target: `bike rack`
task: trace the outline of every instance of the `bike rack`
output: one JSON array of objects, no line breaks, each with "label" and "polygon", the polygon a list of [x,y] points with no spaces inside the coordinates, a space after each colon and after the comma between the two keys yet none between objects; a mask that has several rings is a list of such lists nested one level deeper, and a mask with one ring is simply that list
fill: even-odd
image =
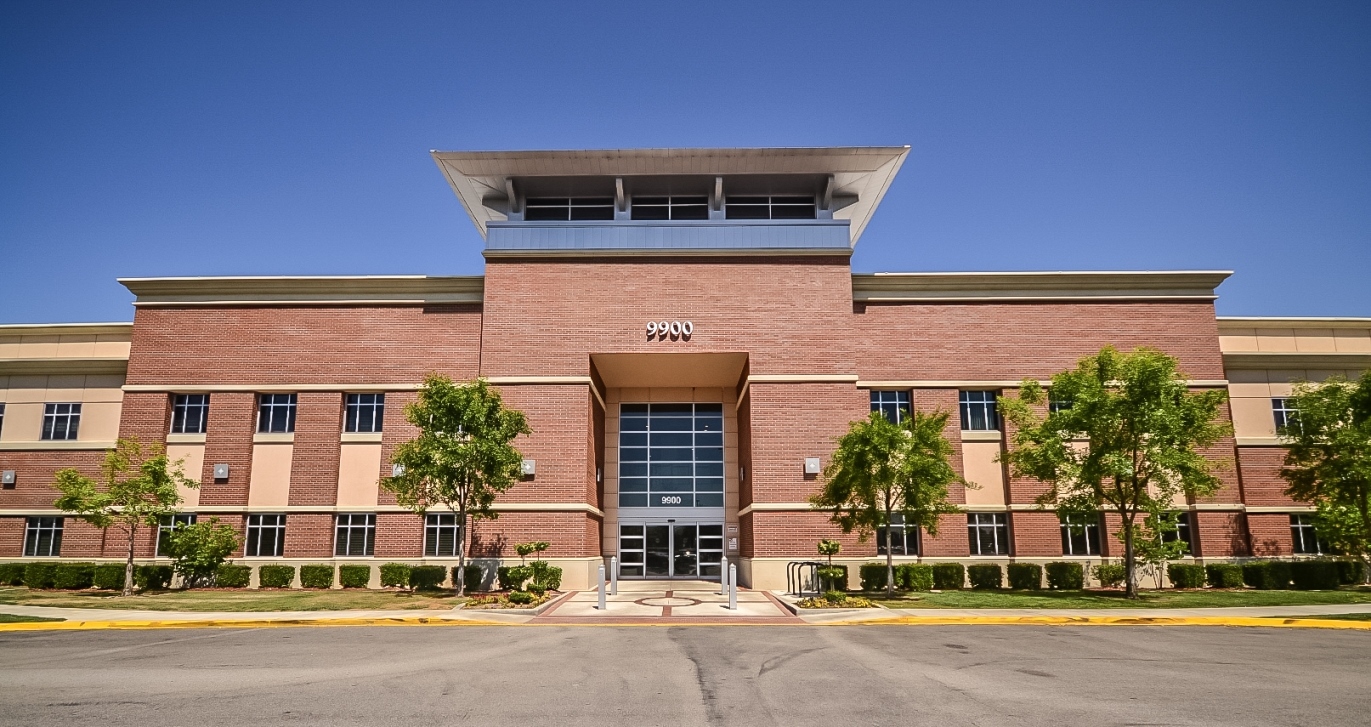
[{"label": "bike rack", "polygon": [[793,561],[787,564],[787,594],[801,596],[807,591],[811,591],[817,595],[820,591],[820,581],[817,570],[825,564],[815,561]]}]

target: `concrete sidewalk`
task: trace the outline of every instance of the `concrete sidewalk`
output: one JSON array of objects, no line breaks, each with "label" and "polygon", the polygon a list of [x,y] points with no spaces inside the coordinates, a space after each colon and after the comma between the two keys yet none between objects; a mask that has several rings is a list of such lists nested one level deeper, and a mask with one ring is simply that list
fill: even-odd
[{"label": "concrete sidewalk", "polygon": [[1063,618],[1107,617],[1122,618],[1241,618],[1296,617],[1315,618],[1319,616],[1361,613],[1371,613],[1371,603],[1354,604],[1333,604],[1285,606],[1203,608],[1109,608],[1087,609],[975,609],[927,608],[851,609],[807,612],[801,608],[799,617],[808,623],[868,622],[916,617],[943,618],[1019,618],[1040,617]]}]

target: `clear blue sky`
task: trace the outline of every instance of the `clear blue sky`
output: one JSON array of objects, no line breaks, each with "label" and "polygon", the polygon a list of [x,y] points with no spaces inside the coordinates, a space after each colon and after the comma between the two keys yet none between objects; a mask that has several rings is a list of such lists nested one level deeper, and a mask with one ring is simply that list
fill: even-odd
[{"label": "clear blue sky", "polygon": [[1222,315],[1371,315],[1371,2],[1112,2],[678,3],[203,3],[11,2],[0,4],[0,323],[129,320],[131,297],[114,279],[123,276],[282,274],[480,274],[480,238],[429,157],[429,149],[877,145],[910,145],[912,153],[856,250],[856,270],[1234,269],[1217,305]]}]

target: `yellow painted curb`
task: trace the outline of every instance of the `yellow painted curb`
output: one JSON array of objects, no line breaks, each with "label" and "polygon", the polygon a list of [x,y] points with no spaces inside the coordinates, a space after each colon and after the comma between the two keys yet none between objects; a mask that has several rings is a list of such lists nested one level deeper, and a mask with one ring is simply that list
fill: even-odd
[{"label": "yellow painted curb", "polygon": [[951,617],[929,616],[903,616],[901,617],[815,624],[829,626],[858,625],[1038,625],[1061,626],[1211,626],[1283,628],[1316,628],[1354,630],[1371,630],[1371,621],[1362,621],[1310,618],[1251,617],[1121,617],[1099,616],[1066,617],[1060,616],[965,616]]},{"label": "yellow painted curb", "polygon": [[493,626],[508,625],[502,622],[424,617],[396,617],[390,618],[252,619],[158,620],[132,620],[25,622],[0,623],[0,632],[23,631],[123,629],[230,628],[295,627],[316,626]]}]

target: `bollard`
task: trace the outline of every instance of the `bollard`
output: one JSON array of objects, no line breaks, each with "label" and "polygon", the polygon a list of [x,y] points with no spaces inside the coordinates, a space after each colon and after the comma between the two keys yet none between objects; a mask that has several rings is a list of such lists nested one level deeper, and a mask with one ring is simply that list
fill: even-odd
[{"label": "bollard", "polygon": [[725,555],[721,560],[721,576],[719,595],[723,596],[727,594],[728,582],[728,568],[729,566],[727,557]]},{"label": "bollard", "polygon": [[736,565],[729,565],[729,583],[728,587],[729,597],[729,610],[737,610],[737,595],[736,572]]},{"label": "bollard", "polygon": [[598,569],[598,598],[597,609],[602,611],[606,609],[605,576],[605,567],[602,562]]},{"label": "bollard", "polygon": [[610,595],[617,595],[618,565],[617,556],[613,556],[611,560],[610,587]]}]

